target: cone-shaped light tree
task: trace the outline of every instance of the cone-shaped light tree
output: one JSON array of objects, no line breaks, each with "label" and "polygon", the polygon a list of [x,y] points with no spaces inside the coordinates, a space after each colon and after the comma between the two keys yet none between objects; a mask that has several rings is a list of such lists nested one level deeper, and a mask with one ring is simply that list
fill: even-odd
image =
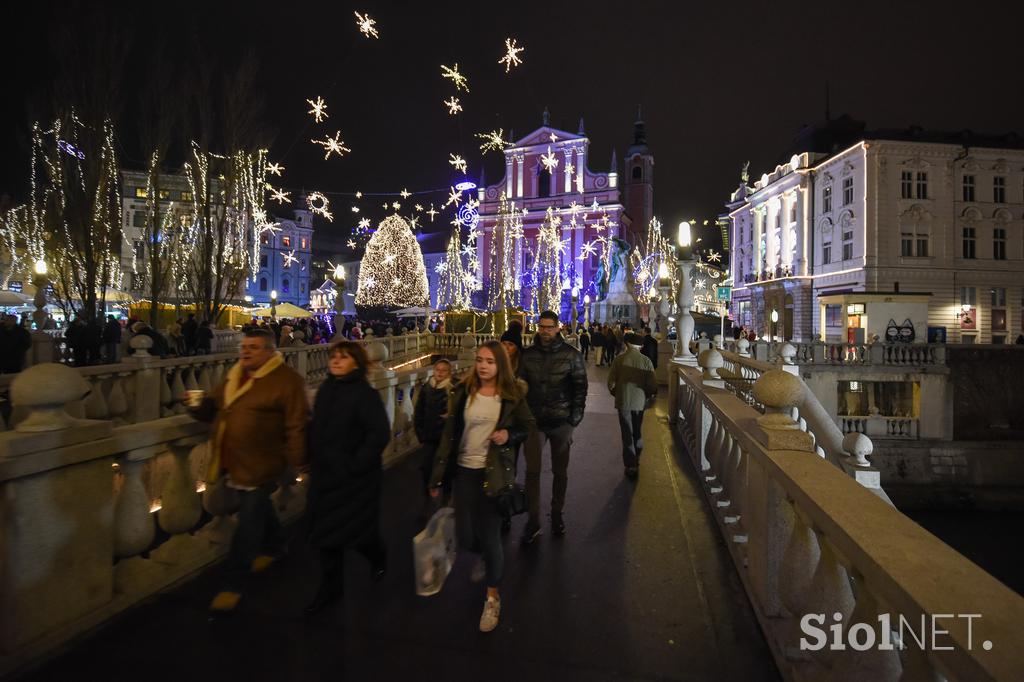
[{"label": "cone-shaped light tree", "polygon": [[421,250],[408,222],[396,214],[388,217],[382,222],[367,244],[365,254],[361,263],[355,305],[393,307],[426,306],[429,302],[429,290],[425,267]]},{"label": "cone-shaped light tree", "polygon": [[439,284],[438,307],[445,310],[461,310],[467,308],[469,303],[469,292],[466,285],[466,275],[461,255],[462,250],[459,230],[457,226],[453,231],[447,247],[445,261],[439,269]]}]

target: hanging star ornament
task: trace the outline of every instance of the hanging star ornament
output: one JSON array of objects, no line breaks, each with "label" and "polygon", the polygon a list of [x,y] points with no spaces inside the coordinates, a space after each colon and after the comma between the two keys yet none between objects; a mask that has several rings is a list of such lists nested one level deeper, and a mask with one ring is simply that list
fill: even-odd
[{"label": "hanging star ornament", "polygon": [[371,220],[367,218],[364,218],[359,221],[358,226],[360,230],[366,230],[370,228],[371,224]]},{"label": "hanging star ornament", "polygon": [[291,203],[290,193],[279,189],[270,188],[271,195],[271,199],[278,202],[280,206],[286,203]]},{"label": "hanging star ornament", "polygon": [[460,155],[450,154],[449,157],[450,157],[449,162],[455,169],[460,171],[465,174],[467,171],[467,163]]},{"label": "hanging star ornament", "polygon": [[433,204],[431,204],[430,210],[425,212],[430,216],[431,223],[432,222],[434,222],[434,218],[439,213],[435,209]]},{"label": "hanging star ornament", "polygon": [[716,262],[716,263],[721,261],[722,255],[714,250],[710,250],[707,257],[709,262]]},{"label": "hanging star ornament", "polygon": [[354,206],[354,205],[350,207],[350,209],[353,213],[357,213],[360,212],[360,208],[358,206]]},{"label": "hanging star ornament", "polygon": [[396,201],[391,204],[392,207],[395,212],[399,211],[401,207],[400,203]]},{"label": "hanging star ornament", "polygon": [[357,11],[354,12],[359,30],[363,34],[368,37],[379,38],[378,32],[374,27],[377,22],[369,17],[369,15],[362,15]]},{"label": "hanging star ornament", "polygon": [[522,64],[522,60],[517,56],[526,49],[522,47],[517,47],[516,43],[516,39],[512,39],[506,38],[505,42],[506,52],[504,56],[497,63],[506,65],[506,73],[509,73],[512,67]]},{"label": "hanging star ornament", "polygon": [[327,110],[327,106],[324,100],[319,95],[315,101],[307,98],[307,102],[311,105],[312,109],[306,112],[313,115],[316,122],[319,123],[328,118]]},{"label": "hanging star ornament", "polygon": [[327,136],[322,140],[311,139],[311,142],[324,147],[325,151],[325,160],[329,159],[330,155],[334,153],[340,157],[352,150],[345,146],[344,141],[340,139],[340,131],[337,131],[334,137]]},{"label": "hanging star ornament", "polygon": [[266,172],[280,177],[282,176],[282,172],[285,168],[277,163],[271,163],[266,166]]},{"label": "hanging star ornament", "polygon": [[403,188],[404,189],[400,192],[400,196],[404,199],[407,199],[411,194],[407,189]]},{"label": "hanging star ornament", "polygon": [[357,247],[357,245],[355,241],[351,239],[349,239],[346,244],[349,249],[354,251]]},{"label": "hanging star ornament", "polygon": [[[447,202],[443,205],[446,207],[453,204],[456,206],[458,206],[461,200],[461,192],[453,187],[451,187],[449,196]],[[433,212],[433,204],[431,209]]]},{"label": "hanging star ornament", "polygon": [[463,90],[469,93],[468,82],[464,75],[458,71],[458,64],[456,63],[452,68],[445,65],[441,65],[441,69],[443,78],[450,79],[458,90]]},{"label": "hanging star ornament", "polygon": [[288,252],[284,252],[281,254],[283,258],[283,268],[290,268],[291,265],[298,262],[298,259],[295,255],[295,250],[293,250]]},{"label": "hanging star ornament", "polygon": [[333,223],[333,216],[329,210],[329,201],[327,197],[320,192],[313,192],[306,196],[307,207],[309,211],[321,215]]},{"label": "hanging star ornament", "polygon": [[481,153],[486,153],[491,150],[496,151],[502,151],[507,144],[503,137],[503,128],[496,131],[492,131],[485,133],[476,133],[475,137],[484,141],[480,146]]},{"label": "hanging star ornament", "polygon": [[442,102],[448,107],[448,113],[451,115],[455,115],[459,112],[463,111],[463,108],[458,98],[452,96],[447,100]]},{"label": "hanging star ornament", "polygon": [[542,163],[549,172],[553,172],[558,167],[559,162],[552,151],[550,146],[548,146],[547,154],[541,156],[540,158]]}]

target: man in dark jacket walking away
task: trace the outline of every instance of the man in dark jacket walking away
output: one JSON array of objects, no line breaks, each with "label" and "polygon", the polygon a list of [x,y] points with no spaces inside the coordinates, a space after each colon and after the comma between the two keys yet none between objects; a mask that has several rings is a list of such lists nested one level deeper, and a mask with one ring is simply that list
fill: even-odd
[{"label": "man in dark jacket walking away", "polygon": [[623,449],[623,460],[625,475],[632,480],[638,476],[639,459],[643,449],[642,430],[643,415],[649,401],[656,395],[658,390],[653,366],[648,358],[640,352],[642,340],[637,334],[630,332],[624,336],[625,349],[612,363],[607,380],[609,390],[615,398],[615,403],[618,413]]},{"label": "man in dark jacket walking away", "polygon": [[196,347],[198,324],[195,318],[195,314],[190,313],[182,326],[182,334],[185,346],[185,351],[187,355],[194,355],[196,351]]},{"label": "man in dark jacket walking away", "polygon": [[113,364],[119,362],[118,353],[118,349],[120,344],[122,331],[121,326],[113,315],[108,315],[106,324],[102,334],[102,338],[105,356],[104,360],[108,364]]},{"label": "man in dark jacket walking away", "polygon": [[22,326],[17,323],[17,318],[13,315],[7,314],[2,316],[2,325],[0,325],[0,373],[16,373],[23,370],[26,354],[32,345],[30,333]]},{"label": "man in dark jacket walking away", "polygon": [[[414,427],[416,435],[421,444],[420,459],[419,465],[423,481],[424,491],[429,485],[436,451],[442,435],[452,385],[451,380],[451,363],[445,359],[440,359],[433,366],[433,375],[421,388],[416,398],[414,410]],[[450,491],[450,481],[445,481],[446,493]]]},{"label": "man in dark jacket walking away", "polygon": [[650,327],[646,325],[643,329],[643,336],[641,349],[641,353],[647,357],[651,362],[654,369],[657,369],[658,363],[658,341],[652,336]]},{"label": "man in dark jacket walking away", "polygon": [[565,533],[563,510],[567,485],[567,473],[573,430],[583,420],[587,391],[586,367],[581,354],[565,342],[558,332],[559,322],[557,314],[551,310],[541,313],[537,333],[538,342],[523,351],[519,372],[528,385],[527,402],[535,418],[537,426],[527,438],[524,448],[527,465],[526,484],[529,518],[522,537],[523,544],[532,544],[540,533],[540,477],[543,445],[545,441],[550,441],[553,478],[551,506],[551,526],[553,534],[559,536]]}]

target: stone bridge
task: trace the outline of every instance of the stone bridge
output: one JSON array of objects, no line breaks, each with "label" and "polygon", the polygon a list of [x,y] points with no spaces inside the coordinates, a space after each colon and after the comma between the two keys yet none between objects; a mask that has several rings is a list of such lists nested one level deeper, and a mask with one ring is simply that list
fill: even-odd
[{"label": "stone bridge", "polygon": [[[1024,600],[894,509],[879,488],[868,459],[871,442],[862,434],[845,434],[819,413],[798,375],[776,368],[739,382],[744,370],[715,350],[671,363],[666,389],[644,423],[645,450],[638,482],[623,478],[614,405],[604,385],[606,369],[591,367],[587,413],[574,438],[564,539],[546,534],[529,549],[518,546],[521,516],[508,536],[502,619],[498,631],[484,636],[476,629],[483,589],[467,580],[471,561],[461,558],[440,595],[424,599],[413,594],[411,543],[423,494],[407,455],[418,447],[409,424],[413,396],[430,372],[423,357],[471,351],[479,338],[428,335],[410,340],[371,379],[385,400],[394,431],[387,455],[382,529],[390,551],[387,579],[371,587],[367,567],[352,559],[346,599],[337,609],[313,619],[301,618],[317,574],[302,533],[305,480],[283,481],[274,501],[292,531],[291,555],[275,573],[255,580],[236,614],[211,620],[206,610],[235,521],[203,496],[206,427],[181,414],[180,399],[188,388],[213,386],[234,359],[230,354],[166,361],[146,359],[77,371],[49,364],[32,368],[15,387],[8,429],[0,436],[0,674],[42,680],[67,678],[244,679],[829,680],[1018,680],[1024,667]],[[822,631],[834,624],[845,642],[895,642],[900,623],[905,649],[800,650],[802,615],[823,613]],[[314,387],[326,374],[325,348],[284,349],[287,359]],[[85,401],[69,402],[80,381],[93,389]],[[550,470],[546,466],[541,485],[547,498]]]}]

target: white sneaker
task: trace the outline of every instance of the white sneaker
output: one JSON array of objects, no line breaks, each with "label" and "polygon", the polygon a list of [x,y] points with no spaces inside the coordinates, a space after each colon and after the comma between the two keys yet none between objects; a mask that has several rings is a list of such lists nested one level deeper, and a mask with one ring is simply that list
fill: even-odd
[{"label": "white sneaker", "polygon": [[471,582],[476,583],[482,582],[486,576],[486,565],[483,559],[480,557],[474,565],[471,571],[470,578]]},{"label": "white sneaker", "polygon": [[489,596],[486,600],[480,620],[479,628],[481,632],[491,632],[497,627],[501,608],[501,600]]}]

